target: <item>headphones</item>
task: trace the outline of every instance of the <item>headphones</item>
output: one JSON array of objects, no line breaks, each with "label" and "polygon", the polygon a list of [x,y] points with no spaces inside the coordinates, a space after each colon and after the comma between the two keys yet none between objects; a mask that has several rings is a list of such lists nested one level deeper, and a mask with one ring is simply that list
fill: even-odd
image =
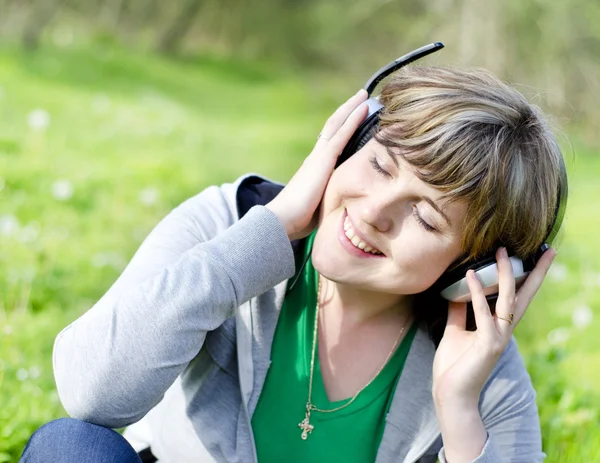
[{"label": "headphones", "polygon": [[[364,146],[372,137],[375,129],[379,122],[379,115],[384,107],[379,101],[379,96],[372,98],[371,94],[382,80],[390,74],[408,64],[445,47],[441,42],[435,42],[417,49],[401,57],[379,69],[365,84],[364,89],[368,92],[369,98],[366,102],[368,109],[368,113],[366,117],[350,139],[338,158],[336,168]],[[466,272],[472,268],[482,285],[487,299],[497,298],[498,290],[499,274],[494,251],[458,266],[451,270],[447,271],[432,285],[432,289],[446,300],[457,302],[468,302],[472,299],[466,279]],[[565,211],[568,193],[566,169],[561,156],[559,166],[559,187],[553,222],[550,227],[544,241],[533,255],[523,259],[517,257],[511,249],[507,248],[508,255],[511,263],[517,288],[522,283],[533,269],[543,253],[549,248],[556,236],[562,223]]]}]

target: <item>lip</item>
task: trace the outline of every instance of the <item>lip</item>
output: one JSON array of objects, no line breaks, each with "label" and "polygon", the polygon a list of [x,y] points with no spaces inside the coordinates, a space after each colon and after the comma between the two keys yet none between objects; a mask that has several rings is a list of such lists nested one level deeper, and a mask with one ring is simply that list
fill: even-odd
[{"label": "lip", "polygon": [[[343,214],[342,214],[340,223],[339,232],[338,236],[340,243],[345,250],[352,255],[363,258],[383,258],[386,256],[384,254],[378,255],[373,254],[369,252],[364,251],[354,246],[348,238],[345,233],[344,227],[344,223],[347,216],[347,212],[345,208]],[[356,235],[363,241],[373,248],[375,248],[368,241],[364,240],[360,234],[356,232],[356,228],[352,224],[352,228],[354,229]]]}]

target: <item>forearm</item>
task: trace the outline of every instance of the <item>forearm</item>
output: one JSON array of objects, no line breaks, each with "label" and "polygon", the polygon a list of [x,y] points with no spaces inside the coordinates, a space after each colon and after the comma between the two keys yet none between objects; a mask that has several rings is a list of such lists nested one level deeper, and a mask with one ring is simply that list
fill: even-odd
[{"label": "forearm", "polygon": [[248,299],[262,293],[293,274],[294,266],[292,250],[286,235],[275,217],[265,209],[258,208],[207,243],[199,243],[180,256],[178,260],[166,266],[154,276],[125,290],[105,296],[89,311],[59,334],[54,345],[54,370],[59,394],[65,408],[72,416],[113,427],[122,427],[140,418],[161,399],[164,392],[201,348],[206,332],[216,328],[235,313],[236,307]]},{"label": "forearm", "polygon": [[487,440],[487,432],[484,426],[477,404],[465,404],[457,400],[458,401],[446,401],[442,404],[436,401],[436,411],[441,431],[445,455],[448,463],[461,463],[471,462],[479,456]]}]

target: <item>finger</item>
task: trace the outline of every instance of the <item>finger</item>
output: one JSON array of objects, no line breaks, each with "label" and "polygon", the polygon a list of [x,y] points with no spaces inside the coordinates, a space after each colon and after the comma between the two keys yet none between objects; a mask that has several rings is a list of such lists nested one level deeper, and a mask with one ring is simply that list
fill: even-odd
[{"label": "finger", "polygon": [[525,281],[516,294],[515,307],[515,318],[521,319],[530,303],[541,286],[544,279],[557,253],[555,249],[550,248],[544,252],[544,253],[537,263],[535,267],[527,277]]},{"label": "finger", "polygon": [[[515,282],[512,264],[508,256],[506,249],[503,247],[497,250],[496,255],[498,274],[499,292],[496,307],[496,312],[497,316],[509,319],[510,313],[514,313],[515,297]],[[497,319],[496,325],[500,331],[504,333],[512,331],[518,320],[512,325],[504,320]]]},{"label": "finger", "polygon": [[471,293],[471,297],[477,330],[481,330],[484,334],[490,334],[495,331],[494,322],[481,284],[473,270],[468,270],[466,276],[467,283]]},{"label": "finger", "polygon": [[[368,95],[364,89],[361,89],[337,109],[329,118],[326,122],[321,132],[324,137],[333,138],[337,132],[344,123],[348,117],[354,110],[358,106],[364,101]],[[323,145],[328,143],[327,138],[319,138],[317,144]]]},{"label": "finger", "polygon": [[445,333],[453,331],[461,331],[461,332],[466,330],[467,308],[467,303],[454,302],[450,301],[448,307],[448,317],[445,329]]},{"label": "finger", "polygon": [[368,113],[368,106],[364,104],[355,109],[335,135],[327,147],[327,151],[337,158],[347,144],[348,142]]}]

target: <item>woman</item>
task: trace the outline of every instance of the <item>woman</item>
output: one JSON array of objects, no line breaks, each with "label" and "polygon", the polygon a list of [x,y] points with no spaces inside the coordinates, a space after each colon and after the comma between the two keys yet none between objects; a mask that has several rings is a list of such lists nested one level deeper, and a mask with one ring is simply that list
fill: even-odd
[{"label": "woman", "polygon": [[[384,109],[373,138],[334,171],[338,156],[367,114],[365,90],[358,91],[328,119],[313,150],[285,188],[252,174],[230,184],[210,187],[179,205],[151,232],[120,277],[96,305],[57,336],[54,352],[54,368],[60,399],[73,419],[58,420],[41,427],[27,444],[22,461],[93,461],[93,450],[111,461],[140,461],[135,451],[148,447],[160,462],[224,461],[231,462],[319,461],[394,462],[458,462],[543,461],[535,393],[511,334],[541,284],[557,251],[548,249],[518,291],[504,244],[524,257],[539,248],[553,222],[560,181],[561,152],[539,113],[517,92],[485,71],[411,67],[394,74],[379,97]],[[466,275],[476,327],[468,320],[466,303],[442,302],[434,284],[455,264],[498,248],[499,295],[491,311],[479,280],[470,270]],[[109,428],[126,427],[125,440]]]}]

